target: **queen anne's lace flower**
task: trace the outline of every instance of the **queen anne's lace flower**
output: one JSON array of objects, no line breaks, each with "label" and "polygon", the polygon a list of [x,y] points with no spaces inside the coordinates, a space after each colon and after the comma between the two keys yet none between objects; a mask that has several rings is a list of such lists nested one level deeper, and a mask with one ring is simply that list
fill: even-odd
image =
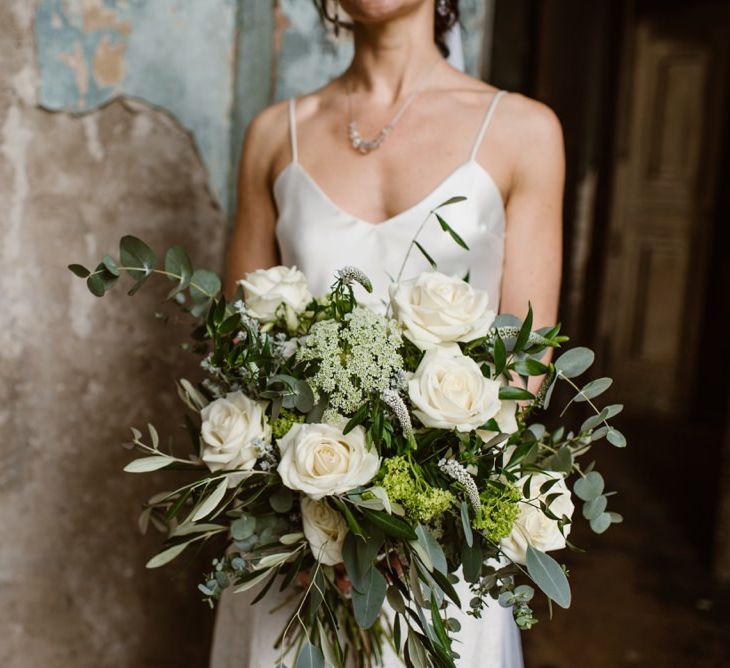
[{"label": "queen anne's lace flower", "polygon": [[358,307],[344,317],[343,321],[326,320],[314,324],[296,354],[297,362],[313,362],[317,368],[308,379],[317,399],[324,395],[328,398],[330,407],[344,415],[352,414],[365,400],[371,391],[380,394],[390,387],[391,379],[404,367],[399,351],[403,339],[395,322],[366,308]]}]

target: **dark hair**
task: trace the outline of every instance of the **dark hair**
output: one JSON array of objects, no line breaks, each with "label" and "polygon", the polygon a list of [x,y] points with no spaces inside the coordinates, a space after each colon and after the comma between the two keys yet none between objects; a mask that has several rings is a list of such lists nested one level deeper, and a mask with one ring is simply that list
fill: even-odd
[{"label": "dark hair", "polygon": [[[459,0],[437,0],[435,4],[434,40],[439,49],[444,56],[448,58],[449,50],[446,41],[446,37],[449,30],[459,21]],[[336,31],[340,27],[348,29],[352,28],[352,24],[336,20],[336,16],[332,14],[328,8],[329,0],[313,0],[323,22],[335,26]]]}]

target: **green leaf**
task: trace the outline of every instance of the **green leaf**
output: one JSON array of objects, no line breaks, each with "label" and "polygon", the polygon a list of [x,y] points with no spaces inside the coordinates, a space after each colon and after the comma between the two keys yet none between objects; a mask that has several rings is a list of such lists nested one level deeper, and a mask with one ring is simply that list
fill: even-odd
[{"label": "green leaf", "polygon": [[470,250],[468,246],[464,241],[451,227],[440,215],[436,213],[435,215],[442,229],[442,230],[446,231],[457,244],[466,250]]},{"label": "green leaf", "polygon": [[612,516],[608,513],[605,512],[590,521],[590,527],[595,533],[600,534],[604,532],[608,529],[612,522]]},{"label": "green leaf", "polygon": [[419,242],[413,239],[414,246],[415,245],[423,255],[433,270],[437,270],[437,265],[433,258],[432,258]]},{"label": "green leaf", "polygon": [[446,559],[441,547],[426,527],[419,523],[415,530],[418,542],[426,551],[434,568],[442,573],[446,573],[448,570]]},{"label": "green leaf", "polygon": [[269,496],[269,502],[273,510],[278,513],[286,513],[290,511],[294,502],[294,494],[287,488],[282,486]]},{"label": "green leaf", "polygon": [[538,587],[552,600],[562,608],[569,608],[571,600],[570,587],[566,576],[560,565],[551,557],[528,544],[527,551],[527,569],[530,576]]},{"label": "green leaf", "polygon": [[396,538],[404,540],[416,540],[417,536],[413,528],[405,521],[393,515],[390,515],[384,512],[380,512],[367,509],[363,509],[363,513],[368,520],[387,534]]},{"label": "green leaf", "polygon": [[574,492],[579,498],[585,501],[590,501],[596,498],[602,494],[605,486],[604,478],[596,471],[592,471],[583,478],[578,479],[574,486]]},{"label": "green leaf", "polygon": [[443,202],[436,207],[435,207],[434,211],[447,206],[464,201],[467,199],[465,196],[454,196]]},{"label": "green leaf", "polygon": [[468,505],[467,505],[466,501],[462,501],[460,510],[461,516],[462,525],[464,533],[466,543],[468,547],[472,547],[473,543],[473,535],[470,522]]},{"label": "green leaf", "polygon": [[321,650],[311,643],[305,641],[298,655],[294,668],[325,668],[324,657]]},{"label": "green leaf", "polygon": [[600,495],[584,504],[582,512],[585,519],[590,521],[594,520],[604,513],[607,505],[607,499],[605,495]]},{"label": "green leaf", "polygon": [[532,358],[526,358],[522,360],[517,360],[512,366],[517,373],[523,376],[537,376],[546,374],[550,367],[537,360]]},{"label": "green leaf", "polygon": [[85,278],[89,276],[91,272],[80,264],[68,264],[68,269],[78,277],[81,278]]},{"label": "green leaf", "polygon": [[362,591],[366,585],[366,580],[369,570],[373,569],[373,564],[380,548],[382,544],[382,541],[370,537],[363,539],[356,536],[352,533],[348,533],[343,543],[342,554],[347,573],[354,587]]},{"label": "green leaf", "polygon": [[110,255],[105,255],[102,260],[103,265],[109,273],[116,277],[120,277],[120,272],[118,268],[116,263]]},{"label": "green leaf", "polygon": [[358,522],[347,504],[343,500],[336,496],[329,497],[332,501],[343,514],[348,525],[350,531],[357,536],[364,538],[365,536],[362,528]]},{"label": "green leaf", "polygon": [[578,402],[587,401],[596,397],[603,393],[611,386],[613,382],[611,378],[603,377],[592,381],[585,385],[575,397],[575,401]]},{"label": "green leaf", "polygon": [[617,447],[621,448],[626,447],[627,443],[625,436],[618,430],[614,428],[610,428],[607,433],[606,437],[609,443]]},{"label": "green leaf", "polygon": [[590,349],[583,347],[577,347],[572,349],[568,350],[558,357],[554,364],[555,367],[561,375],[567,378],[573,378],[585,372],[593,363],[596,355]]},{"label": "green leaf", "polygon": [[522,388],[511,386],[504,386],[499,388],[499,399],[504,400],[532,400],[535,398],[533,394],[527,390]]},{"label": "green leaf", "polygon": [[233,521],[230,526],[231,534],[234,540],[241,541],[246,539],[253,535],[256,527],[256,519],[252,516],[245,515]]},{"label": "green leaf", "polygon": [[386,594],[387,584],[385,579],[378,569],[371,567],[364,582],[364,586],[362,591],[352,588],[352,603],[355,619],[357,623],[361,628],[366,629],[370,628],[378,618],[384,602]]},{"label": "green leaf", "polygon": [[394,611],[401,614],[405,614],[406,608],[404,600],[402,595],[395,586],[389,586],[386,593],[387,599],[389,604]]},{"label": "green leaf", "polygon": [[122,265],[126,267],[130,276],[138,281],[142,281],[148,277],[156,267],[156,256],[153,250],[142,241],[134,236],[126,235],[120,241],[120,258]]},{"label": "green leaf", "polygon": [[521,351],[527,343],[529,336],[532,330],[533,314],[531,305],[528,301],[528,312],[518,334],[513,350],[514,353]]},{"label": "green leaf", "polygon": [[106,290],[106,285],[100,273],[95,273],[90,275],[87,280],[87,286],[89,290],[94,296],[98,297],[102,297]]},{"label": "green leaf", "polygon": [[204,499],[204,500],[192,514],[191,517],[191,521],[196,522],[212,513],[218,506],[223,499],[227,490],[228,481],[227,477],[223,477],[217,485],[212,493]]},{"label": "green leaf", "polygon": [[191,541],[188,541],[183,543],[173,546],[161,552],[149,560],[146,564],[146,568],[152,569],[160,567],[170,562],[180,555]]},{"label": "green leaf", "polygon": [[202,269],[198,269],[193,274],[190,280],[190,294],[193,300],[199,303],[203,303],[217,296],[221,289],[221,282],[218,276],[214,273],[208,270]]},{"label": "green leaf", "polygon": [[178,283],[178,289],[184,289],[188,285],[193,273],[193,269],[189,258],[185,250],[181,246],[177,245],[169,248],[166,253],[165,258],[165,271],[180,277],[168,276],[168,279]]},{"label": "green leaf", "polygon": [[169,465],[174,461],[170,458],[163,455],[154,455],[133,460],[126,465],[123,470],[129,473],[143,473],[157,470]]},{"label": "green leaf", "polygon": [[461,601],[454,587],[448,578],[448,575],[440,570],[434,569],[431,573],[431,575],[441,589],[458,608],[461,609]]},{"label": "green leaf", "polygon": [[462,550],[462,570],[464,577],[467,582],[476,583],[480,577],[483,559],[481,548],[476,540],[471,547],[465,544]]},{"label": "green leaf", "polygon": [[505,368],[507,356],[504,342],[501,337],[497,335],[494,342],[493,356],[495,368],[495,376],[499,376]]}]

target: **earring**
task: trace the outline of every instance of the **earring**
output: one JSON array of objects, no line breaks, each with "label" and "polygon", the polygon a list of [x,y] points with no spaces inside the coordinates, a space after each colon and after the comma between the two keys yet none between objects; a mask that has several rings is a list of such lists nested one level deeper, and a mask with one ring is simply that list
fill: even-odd
[{"label": "earring", "polygon": [[340,29],[339,6],[339,1],[335,0],[334,15],[333,19],[334,27],[334,34],[337,39],[339,37]]},{"label": "earring", "polygon": [[448,0],[438,0],[437,5],[437,11],[440,16],[444,18],[449,16],[450,12],[450,4]]}]

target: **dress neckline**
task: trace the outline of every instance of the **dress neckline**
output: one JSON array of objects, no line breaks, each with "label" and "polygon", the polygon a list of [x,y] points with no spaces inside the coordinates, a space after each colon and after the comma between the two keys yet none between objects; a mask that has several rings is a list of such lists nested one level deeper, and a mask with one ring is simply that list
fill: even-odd
[{"label": "dress neckline", "polygon": [[[469,167],[475,167],[495,196],[499,204],[502,217],[506,217],[506,207],[500,190],[490,172],[474,159],[470,158],[460,164],[441,180],[424,196],[418,200],[412,205],[383,220],[377,221],[369,221],[353,214],[335,202],[332,198],[318,183],[298,160],[290,162],[276,177],[273,184],[273,189],[275,193],[278,185],[285,175],[295,169],[303,176],[305,181],[313,191],[317,193],[320,198],[342,215],[346,216],[356,223],[374,228],[381,228],[389,226],[398,220],[422,208],[459,173]],[[461,195],[468,196],[469,193],[452,192],[449,197]],[[433,203],[432,208],[438,206],[441,202]]]}]

